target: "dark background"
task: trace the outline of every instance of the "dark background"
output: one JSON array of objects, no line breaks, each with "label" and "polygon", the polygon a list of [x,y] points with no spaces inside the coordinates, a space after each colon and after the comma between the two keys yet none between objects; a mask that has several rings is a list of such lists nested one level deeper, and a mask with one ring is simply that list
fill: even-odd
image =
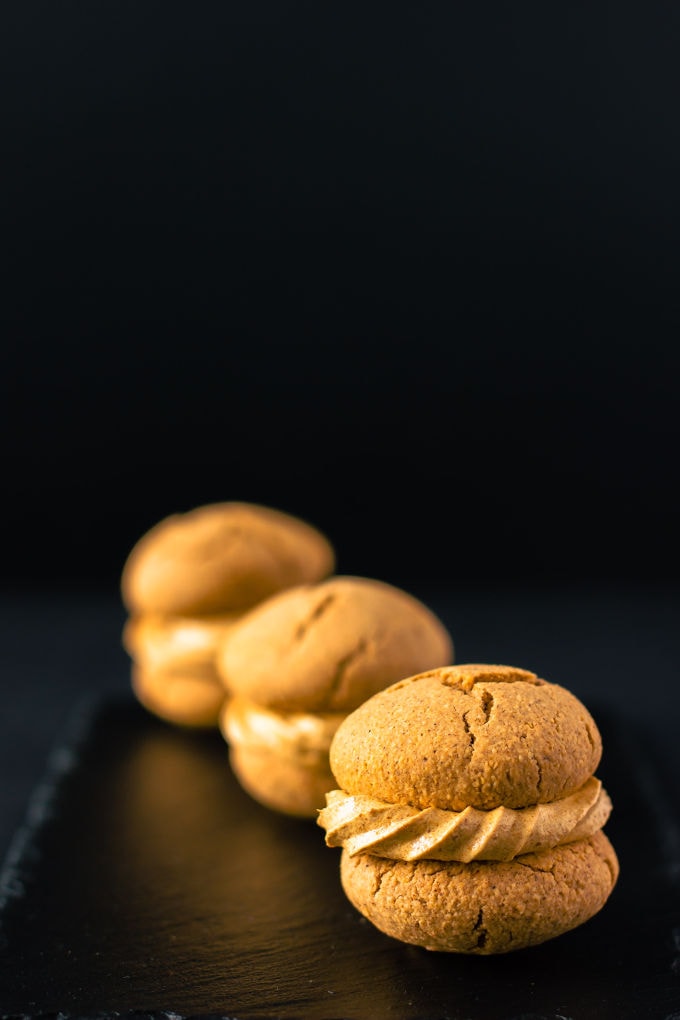
[{"label": "dark background", "polygon": [[674,4],[327,4],[254,0],[249,4],[24,0],[2,6],[0,40],[1,99],[2,367],[3,580],[10,585],[116,586],[124,556],[142,532],[166,514],[221,499],[247,499],[286,509],[318,524],[337,545],[339,571],[446,585],[505,582],[676,582],[680,176],[680,9]]}]

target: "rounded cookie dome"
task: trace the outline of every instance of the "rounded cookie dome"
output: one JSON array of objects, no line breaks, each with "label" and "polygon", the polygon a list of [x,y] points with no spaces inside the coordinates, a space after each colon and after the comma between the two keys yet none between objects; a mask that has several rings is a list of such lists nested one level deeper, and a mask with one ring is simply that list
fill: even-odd
[{"label": "rounded cookie dome", "polygon": [[565,797],[580,787],[595,772],[602,754],[601,737],[592,715],[572,693],[525,670],[501,665],[469,664],[434,669],[405,679],[373,695],[342,720],[330,747],[330,766],[339,786],[349,795],[364,795],[388,802],[458,811],[470,806],[487,811],[500,806],[516,809]]},{"label": "rounded cookie dome", "polygon": [[336,576],[314,585],[304,585],[286,590],[251,611],[233,630],[218,659],[218,669],[228,690],[277,711],[345,712],[354,708],[369,696],[405,676],[453,661],[453,642],[443,622],[415,596],[384,582],[362,577]]},{"label": "rounded cookie dome", "polygon": [[164,518],[140,538],[131,551],[124,565],[121,578],[121,594],[127,609],[134,613],[199,614],[246,610],[279,591],[297,584],[318,581],[333,572],[335,561],[334,551],[328,539],[312,525],[282,511],[254,504],[233,501],[206,505]]}]

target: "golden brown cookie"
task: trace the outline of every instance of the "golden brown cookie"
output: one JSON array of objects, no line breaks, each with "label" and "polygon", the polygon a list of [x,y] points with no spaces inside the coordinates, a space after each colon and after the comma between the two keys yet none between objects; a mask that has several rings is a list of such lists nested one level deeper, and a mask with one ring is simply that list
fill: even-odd
[{"label": "golden brown cookie", "polygon": [[317,816],[329,846],[342,846],[341,877],[344,890],[357,909],[389,936],[430,949],[464,953],[499,953],[536,944],[575,928],[600,910],[617,882],[617,856],[602,830],[611,810],[611,801],[594,774],[602,755],[601,735],[589,711],[570,691],[524,670],[501,665],[467,664],[433,669],[402,680],[371,696],[341,722],[332,740],[328,759],[338,787],[327,794],[327,805]]},{"label": "golden brown cookie", "polygon": [[219,715],[227,697],[224,687],[215,681],[213,676],[202,675],[198,672],[176,671],[153,669],[134,663],[131,668],[131,685],[137,700],[151,713],[172,724],[192,728],[214,728],[218,725]]},{"label": "golden brown cookie", "polygon": [[355,908],[387,936],[431,950],[482,955],[505,953],[535,945],[569,931],[593,917],[605,904],[620,872],[617,857],[606,835],[601,831],[588,838],[504,862],[443,863],[438,861],[401,862],[364,854],[352,857],[343,849],[340,872],[343,889]]},{"label": "golden brown cookie", "polygon": [[360,707],[339,731],[334,742],[331,765],[342,790],[364,794],[392,802],[460,811],[468,805],[487,810],[502,805],[513,809],[555,800],[576,790],[595,772],[602,750],[600,734],[590,714],[576,697],[563,687],[545,682],[528,671],[501,666],[461,665],[409,678]]},{"label": "golden brown cookie", "polygon": [[218,670],[232,696],[222,712],[221,729],[230,746],[233,769],[248,792],[268,806],[285,813],[314,817],[323,803],[323,794],[335,785],[329,770],[328,751],[333,734],[346,714],[375,692],[418,669],[451,663],[454,652],[451,636],[441,620],[417,598],[385,582],[359,577],[336,576],[314,585],[303,585],[285,591],[252,610],[234,630],[218,656]]},{"label": "golden brown cookie", "polygon": [[272,810],[295,817],[306,818],[311,817],[310,804],[323,804],[325,793],[334,782],[328,763],[327,753],[318,763],[301,765],[295,758],[289,758],[276,752],[232,743],[230,753],[231,767],[243,787],[253,799]]},{"label": "golden brown cookie", "polygon": [[283,589],[302,583],[318,581],[332,573],[335,563],[334,551],[328,539],[312,525],[280,510],[254,504],[233,501],[206,505],[164,518],[141,537],[130,552],[122,570],[121,591],[124,604],[131,614],[154,613],[165,615],[200,615],[229,611],[244,611]]},{"label": "golden brown cookie", "polygon": [[146,708],[167,721],[186,726],[214,727],[218,725],[219,712],[227,694],[216,667],[217,650],[244,613],[223,613],[202,617],[173,617],[148,614],[128,618],[123,627],[122,643],[135,664],[131,676],[133,691]]},{"label": "golden brown cookie", "polygon": [[306,522],[276,509],[240,502],[228,502],[198,507],[184,514],[176,514],[162,520],[137,542],[124,564],[120,583],[123,600],[131,614],[123,630],[123,644],[133,661],[132,685],[135,695],[151,712],[179,725],[217,727],[220,710],[228,693],[216,669],[217,646],[223,644],[234,623],[256,604],[287,587],[325,577],[334,568],[334,552],[327,538]]},{"label": "golden brown cookie", "polygon": [[323,805],[325,793],[335,785],[328,759],[328,750],[333,735],[345,713],[283,713],[272,711],[235,694],[222,708],[220,722],[223,734],[229,743],[232,769],[250,795],[268,808],[299,817],[314,817],[316,810],[312,805]]}]

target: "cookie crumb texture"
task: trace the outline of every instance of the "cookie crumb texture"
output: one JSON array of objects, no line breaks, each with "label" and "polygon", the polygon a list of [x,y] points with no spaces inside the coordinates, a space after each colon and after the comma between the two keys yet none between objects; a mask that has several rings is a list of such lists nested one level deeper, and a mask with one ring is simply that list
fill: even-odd
[{"label": "cookie crumb texture", "polygon": [[433,951],[478,955],[500,954],[534,946],[570,931],[593,917],[605,904],[617,880],[620,868],[614,849],[602,831],[589,838],[538,853],[524,855],[509,862],[475,862],[470,864],[392,861],[365,854],[353,858],[343,850],[340,868],[342,887],[353,906],[385,935]]}]

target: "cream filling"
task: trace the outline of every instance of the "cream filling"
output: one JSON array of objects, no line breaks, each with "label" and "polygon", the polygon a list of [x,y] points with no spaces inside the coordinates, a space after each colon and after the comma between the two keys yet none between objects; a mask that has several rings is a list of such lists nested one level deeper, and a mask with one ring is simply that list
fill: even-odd
[{"label": "cream filling", "polygon": [[220,727],[224,737],[230,744],[251,750],[259,750],[271,752],[301,761],[327,760],[332,738],[346,713],[309,714],[305,713],[280,713],[261,707],[245,699],[235,696],[227,702],[221,716]]},{"label": "cream filling", "polygon": [[474,860],[508,861],[520,855],[550,848],[591,835],[605,824],[612,809],[611,801],[599,780],[592,776],[574,794],[553,802],[517,809],[500,807],[487,811],[469,807],[460,812],[429,808],[421,810],[407,805],[394,805],[364,796],[351,796],[338,789],[326,794],[327,806],[319,812],[318,824],[326,830],[326,843],[330,846],[342,846],[351,856],[364,853],[395,860],[412,861],[427,859],[468,863]]},{"label": "cream filling", "polygon": [[175,670],[189,668],[216,675],[216,657],[219,646],[226,636],[235,626],[243,614],[227,613],[201,617],[143,616],[128,619],[124,627],[123,642],[129,653],[146,667],[152,669]]}]

